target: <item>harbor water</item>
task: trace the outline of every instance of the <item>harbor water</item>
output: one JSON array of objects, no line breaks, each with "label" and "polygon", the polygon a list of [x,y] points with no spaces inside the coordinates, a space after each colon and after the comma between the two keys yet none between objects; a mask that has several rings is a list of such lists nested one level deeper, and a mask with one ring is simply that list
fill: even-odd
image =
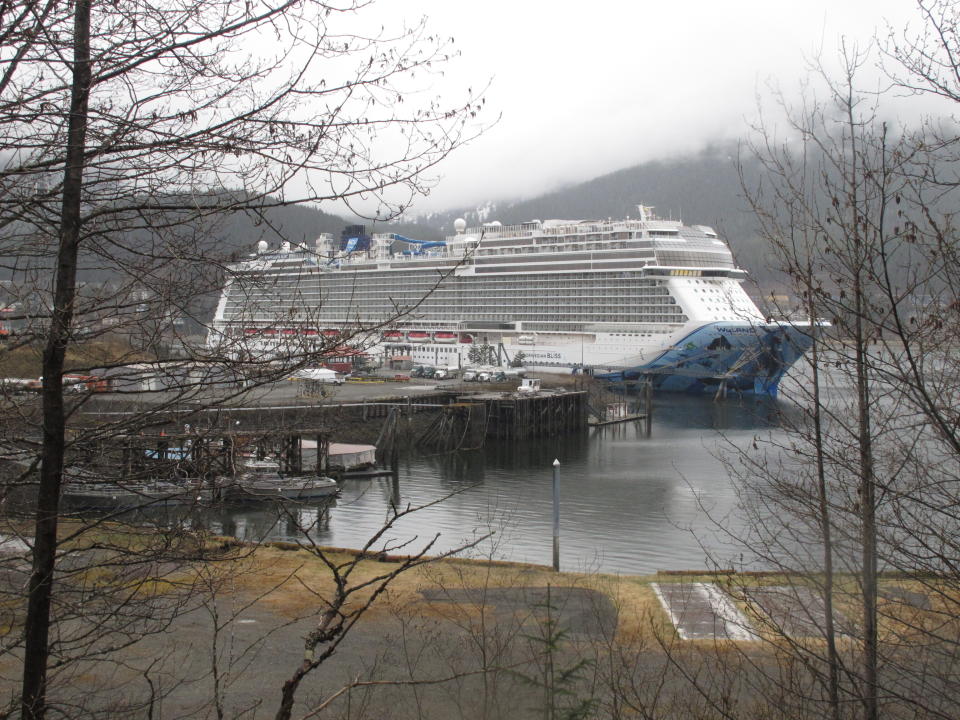
[{"label": "harbor water", "polygon": [[272,506],[219,507],[203,519],[211,530],[249,540],[302,540],[305,529],[318,545],[360,548],[381,528],[399,492],[399,509],[424,507],[401,518],[370,550],[410,554],[432,542],[431,555],[492,535],[467,554],[548,565],[552,562],[552,462],[560,460],[560,569],[646,575],[661,569],[693,569],[737,566],[745,548],[726,538],[743,535],[744,519],[738,509],[737,483],[729,476],[723,458],[735,458],[735,448],[749,448],[757,438],[777,434],[786,405],[770,398],[746,397],[714,402],[710,397],[658,396],[651,437],[646,437],[641,421],[592,429],[581,435],[507,444],[491,444],[480,450],[440,456],[409,455],[402,461],[397,485],[389,478],[344,481],[342,495],[328,508],[315,505],[294,506],[281,514]]}]

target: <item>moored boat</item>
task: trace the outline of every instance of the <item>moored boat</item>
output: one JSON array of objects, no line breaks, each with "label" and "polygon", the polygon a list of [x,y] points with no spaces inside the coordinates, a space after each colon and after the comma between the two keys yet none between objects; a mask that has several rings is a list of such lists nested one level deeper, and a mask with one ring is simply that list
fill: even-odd
[{"label": "moored boat", "polygon": [[91,482],[68,482],[64,484],[61,496],[67,508],[74,510],[125,510],[162,505],[189,505],[209,502],[212,494],[209,488],[202,487],[196,482],[182,482],[156,481],[123,483],[125,482]]},{"label": "moored boat", "polygon": [[339,486],[334,479],[320,476],[294,475],[282,473],[277,462],[269,459],[247,461],[234,479],[225,482],[225,494],[228,500],[242,501],[281,500],[304,501],[335,497],[339,491]]}]

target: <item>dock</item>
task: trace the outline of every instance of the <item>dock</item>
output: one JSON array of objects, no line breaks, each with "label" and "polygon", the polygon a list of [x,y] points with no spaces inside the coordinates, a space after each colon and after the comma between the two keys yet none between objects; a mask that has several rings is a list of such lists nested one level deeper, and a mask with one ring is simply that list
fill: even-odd
[{"label": "dock", "polygon": [[587,425],[587,393],[580,391],[550,391],[534,393],[482,392],[456,394],[452,403],[442,409],[435,420],[422,434],[415,444],[420,450],[429,453],[440,453],[481,448],[487,439],[516,440],[556,436],[582,431]]},{"label": "dock", "polygon": [[593,387],[589,393],[588,402],[588,408],[589,412],[588,423],[590,427],[601,427],[631,422],[644,421],[645,436],[650,437],[652,429],[653,401],[652,396],[652,384],[648,379],[638,386],[634,386],[638,391],[639,399],[635,402],[628,402],[628,388],[624,385],[621,393],[615,393],[609,388],[603,388]]},{"label": "dock", "polygon": [[582,391],[544,392],[526,395],[516,393],[504,394],[482,394],[469,396],[469,401],[483,403],[487,418],[486,437],[511,440],[538,438],[567,434],[582,430],[587,426],[587,393]]},{"label": "dock", "polygon": [[[178,473],[196,477],[234,474],[238,455],[277,456],[284,472],[297,473],[308,471],[324,474],[333,468],[328,450],[335,431],[353,423],[374,423],[380,427],[376,456],[377,465],[394,469],[404,446],[414,445],[429,454],[481,448],[487,440],[518,441],[582,432],[587,429],[592,406],[586,389],[546,390],[531,392],[474,390],[461,387],[429,390],[415,395],[357,398],[347,402],[265,402],[263,397],[249,404],[212,407],[185,404],[153,409],[128,403],[101,401],[81,417],[99,422],[136,414],[143,430],[113,438],[90,454],[99,457],[113,455],[124,476],[136,476],[150,470],[144,465],[172,464]],[[304,462],[304,449],[317,445],[315,463],[311,453]],[[423,412],[425,421],[413,426],[407,420]]]}]

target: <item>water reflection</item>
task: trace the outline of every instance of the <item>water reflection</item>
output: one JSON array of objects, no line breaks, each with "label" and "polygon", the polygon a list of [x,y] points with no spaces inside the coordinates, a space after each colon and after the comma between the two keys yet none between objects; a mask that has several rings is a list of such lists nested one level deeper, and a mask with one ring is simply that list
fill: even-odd
[{"label": "water reflection", "polygon": [[788,405],[767,398],[729,399],[721,403],[705,398],[658,396],[651,437],[645,437],[643,422],[610,425],[578,435],[515,443],[494,442],[482,449],[450,455],[404,458],[397,486],[390,478],[344,481],[342,495],[334,504],[222,506],[190,519],[214,532],[249,540],[271,539],[292,541],[309,534],[318,544],[359,548],[381,526],[392,507],[430,506],[401,520],[385,537],[391,547],[418,548],[440,533],[433,550],[447,550],[494,529],[496,541],[481,551],[498,557],[549,565],[552,551],[551,477],[553,459],[560,459],[561,531],[561,565],[563,569],[647,574],[662,568],[705,568],[705,548],[722,560],[738,558],[742,548],[725,544],[713,521],[737,532],[736,492],[718,456],[725,447],[747,446],[758,433],[777,432],[785,413],[793,412]]},{"label": "water reflection", "polygon": [[270,503],[242,505],[225,505],[209,509],[206,514],[206,528],[216,534],[225,535],[248,541],[260,541],[267,538],[275,540],[296,541],[302,538],[305,531],[313,535],[326,531],[329,527],[330,510],[335,502],[328,500],[321,503]]},{"label": "water reflection", "polygon": [[[646,573],[662,568],[705,567],[705,547],[721,559],[738,557],[741,549],[724,543],[711,518],[737,531],[736,492],[718,456],[726,446],[746,446],[758,432],[776,432],[789,406],[768,398],[729,399],[719,403],[707,398],[658,396],[652,435],[647,439],[642,423],[611,425],[580,435],[517,443],[492,443],[480,450],[444,456],[408,457],[400,464],[399,507],[424,505],[445,497],[444,501],[403,519],[389,536],[392,543],[423,543],[440,532],[437,549],[449,549],[490,529],[497,529],[497,545],[491,552],[499,557],[548,564],[551,556],[551,479],[553,458],[560,459],[561,527],[561,562],[564,569]],[[274,510],[247,507],[223,509],[219,522],[225,533],[234,522],[234,534],[249,539],[260,537],[290,539],[306,528],[319,544],[358,547],[381,526],[398,491],[389,478],[345,481],[341,498],[320,523],[308,514],[278,518]]]}]

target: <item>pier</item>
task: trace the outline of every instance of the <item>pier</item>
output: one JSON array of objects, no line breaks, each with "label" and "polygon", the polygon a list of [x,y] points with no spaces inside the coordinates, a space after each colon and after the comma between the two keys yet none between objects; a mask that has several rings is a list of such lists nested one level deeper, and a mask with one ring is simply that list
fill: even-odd
[{"label": "pier", "polygon": [[[446,390],[436,390],[413,396],[378,397],[348,402],[303,403],[299,402],[269,404],[257,402],[242,406],[203,407],[185,404],[172,408],[159,409],[145,420],[150,427],[144,429],[144,434],[157,435],[162,432],[169,438],[192,437],[225,438],[230,436],[264,434],[271,436],[284,433],[311,436],[318,432],[328,434],[333,427],[348,423],[385,419],[397,414],[406,417],[428,412],[445,413],[450,417],[469,416],[469,424],[482,426],[481,436],[502,439],[527,439],[568,433],[586,429],[589,405],[588,392],[555,390],[525,394],[516,392],[466,391],[460,386]],[[83,414],[99,421],[149,413],[147,408],[105,402]]]},{"label": "pier", "polygon": [[[400,446],[412,440],[420,450],[433,454],[481,448],[487,439],[517,441],[576,433],[588,427],[588,393],[580,390],[527,393],[473,393],[447,392],[411,397],[339,404],[236,407],[194,410],[183,408],[156,414],[154,427],[97,441],[85,448],[90,463],[117,464],[122,480],[159,474],[207,480],[220,476],[235,476],[244,456],[278,458],[280,472],[293,475],[308,473],[327,475],[332,469],[330,446],[334,428],[349,415],[355,421],[365,422],[384,418],[376,444],[376,464],[391,469],[366,473],[372,477],[388,473],[396,477]],[[410,435],[402,418],[431,410],[437,415],[416,440]],[[315,448],[314,458],[303,452]]]},{"label": "pier", "polygon": [[[301,402],[276,391],[248,399],[243,405],[204,406],[183,403],[174,406],[100,397],[75,419],[72,431],[77,434],[75,465],[98,469],[127,483],[161,478],[210,481],[215,478],[236,476],[247,458],[275,458],[282,474],[350,475],[356,468],[341,467],[330,451],[332,441],[363,442],[377,449],[363,477],[397,476],[400,458],[412,445],[427,456],[481,448],[490,440],[517,442],[581,433],[589,427],[592,394],[584,388],[523,392],[498,391],[458,386],[406,395],[354,397],[345,402]],[[80,440],[84,425],[118,421],[135,417],[137,428],[118,435]]]},{"label": "pier", "polygon": [[[311,471],[320,476],[329,470],[329,432],[323,427],[300,427],[261,431],[206,428],[198,430],[121,435],[104,442],[100,442],[88,450],[93,458],[106,459],[116,455],[118,446],[120,455],[119,466],[121,480],[147,475],[161,467],[171,470],[174,476],[208,479],[217,476],[233,476],[244,453],[260,459],[270,456],[278,459],[280,472],[294,474]],[[315,441],[316,456],[313,468],[307,468],[304,462],[304,438]]]},{"label": "pier", "polygon": [[513,394],[505,396],[499,395],[492,396],[486,395],[470,396],[470,401],[483,403],[487,416],[487,437],[510,440],[538,438],[566,434],[582,430],[587,426],[587,393],[582,391],[541,393],[527,395]]},{"label": "pier", "polygon": [[437,418],[422,434],[416,444],[422,452],[439,453],[480,448],[488,437],[503,440],[522,440],[567,434],[583,430],[587,425],[587,393],[582,391],[526,393],[486,393],[456,394],[454,402],[443,408]]}]

